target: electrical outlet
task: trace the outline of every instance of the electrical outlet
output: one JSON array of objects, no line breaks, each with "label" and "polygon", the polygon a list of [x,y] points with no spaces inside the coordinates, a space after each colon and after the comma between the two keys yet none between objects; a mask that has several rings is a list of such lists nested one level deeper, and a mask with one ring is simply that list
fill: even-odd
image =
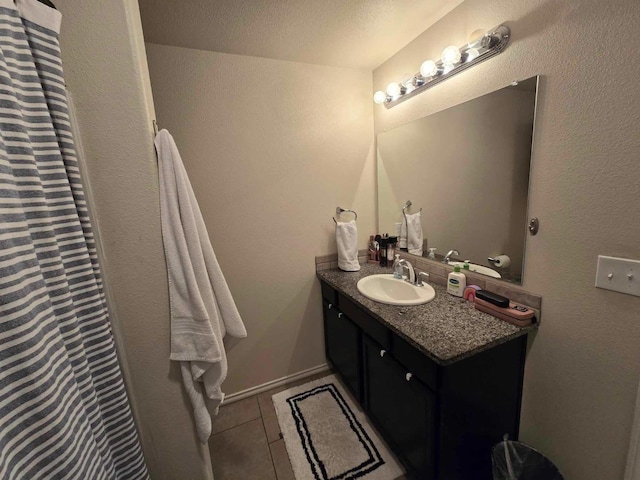
[{"label": "electrical outlet", "polygon": [[640,296],[640,261],[606,256],[598,256],[598,260],[595,287],[605,289],[636,296]]}]

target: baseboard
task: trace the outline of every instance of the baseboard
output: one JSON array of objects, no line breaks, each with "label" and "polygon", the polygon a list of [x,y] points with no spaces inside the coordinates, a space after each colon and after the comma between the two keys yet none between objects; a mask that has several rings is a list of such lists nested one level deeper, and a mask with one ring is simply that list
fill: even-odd
[{"label": "baseboard", "polygon": [[229,404],[285,385],[314,375],[330,369],[329,365],[325,363],[278,379],[238,392],[225,396],[224,401],[224,405]]}]

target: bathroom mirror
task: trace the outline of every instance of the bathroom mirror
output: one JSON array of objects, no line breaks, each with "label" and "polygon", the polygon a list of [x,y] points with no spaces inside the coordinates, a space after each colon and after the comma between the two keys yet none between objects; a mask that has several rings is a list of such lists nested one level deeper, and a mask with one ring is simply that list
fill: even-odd
[{"label": "bathroom mirror", "polygon": [[[379,230],[393,235],[397,226],[403,219],[402,208],[409,199],[413,203],[406,213],[413,214],[420,210],[425,244],[423,256],[428,256],[427,246],[436,248],[436,259],[442,261],[449,250],[456,249],[460,252],[452,260],[469,260],[474,264],[490,268],[492,277],[496,271],[503,280],[522,284],[525,240],[527,235],[527,210],[529,177],[538,77],[532,77],[475,99],[397,127],[377,135],[378,195]],[[488,257],[509,256],[510,265],[499,269]]]}]

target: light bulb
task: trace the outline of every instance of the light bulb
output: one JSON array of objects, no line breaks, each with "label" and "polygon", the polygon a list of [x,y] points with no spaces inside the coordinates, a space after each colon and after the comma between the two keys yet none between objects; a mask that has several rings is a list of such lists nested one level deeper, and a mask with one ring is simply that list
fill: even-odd
[{"label": "light bulb", "polygon": [[378,91],[374,93],[373,99],[376,104],[381,104],[385,102],[387,98],[387,94],[382,91]]},{"label": "light bulb", "polygon": [[475,48],[469,48],[466,52],[466,62],[470,62],[471,61],[479,56],[479,51]]},{"label": "light bulb", "polygon": [[459,49],[455,46],[449,46],[443,50],[442,57],[442,62],[446,65],[454,65],[460,62],[461,58],[461,54]]},{"label": "light bulb", "polygon": [[438,72],[438,68],[435,62],[431,60],[426,60],[428,61],[423,62],[420,68],[420,74],[424,77],[431,77],[436,76]]},{"label": "light bulb", "polygon": [[400,95],[401,91],[401,87],[398,83],[394,82],[390,82],[392,83],[389,83],[386,89],[386,92],[388,96],[394,97]]}]

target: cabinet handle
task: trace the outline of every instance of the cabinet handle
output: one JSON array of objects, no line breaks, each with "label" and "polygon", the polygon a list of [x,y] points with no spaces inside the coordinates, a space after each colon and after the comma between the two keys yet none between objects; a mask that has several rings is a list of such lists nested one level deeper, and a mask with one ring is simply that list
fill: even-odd
[{"label": "cabinet handle", "polygon": [[343,315],[343,313],[338,313],[338,318],[341,318]]},{"label": "cabinet handle", "polygon": [[384,357],[384,356],[386,353],[386,351],[384,350],[380,350],[380,357]]},{"label": "cabinet handle", "polygon": [[406,373],[406,377],[405,377],[407,382],[409,382],[411,379],[413,375],[412,373]]}]

